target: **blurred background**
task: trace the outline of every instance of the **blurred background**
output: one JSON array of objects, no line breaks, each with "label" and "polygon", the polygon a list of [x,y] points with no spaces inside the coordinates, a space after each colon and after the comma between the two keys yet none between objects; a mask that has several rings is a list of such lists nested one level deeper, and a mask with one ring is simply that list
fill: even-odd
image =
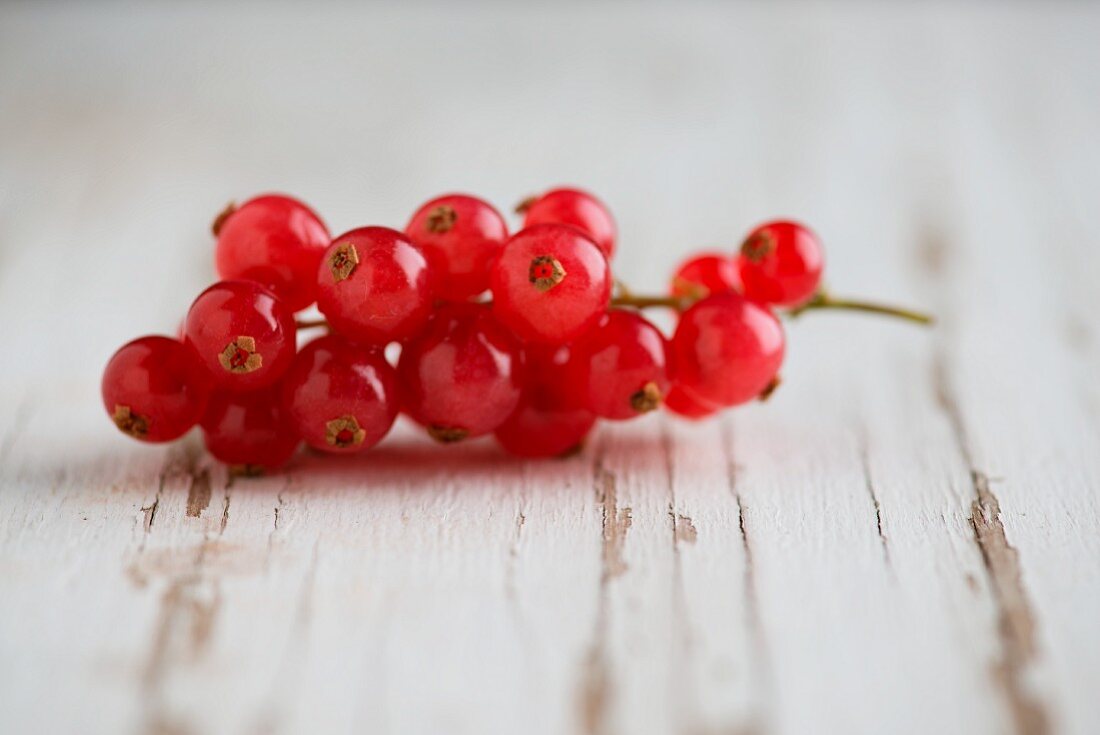
[{"label": "blurred background", "polygon": [[[117,344],[140,332],[172,330],[194,294],[214,277],[208,223],[227,201],[270,190],[290,192],[313,204],[336,233],[367,223],[402,227],[417,204],[440,192],[465,189],[507,208],[529,193],[563,182],[582,185],[604,198],[618,216],[623,244],[616,274],[637,287],[655,288],[683,254],[705,245],[732,249],[755,222],[781,214],[814,224],[826,241],[833,287],[870,296],[893,296],[912,262],[895,254],[957,213],[976,177],[1050,181],[1050,217],[1087,216],[1095,200],[1098,16],[1095,4],[665,3],[220,3],[7,2],[0,5],[0,301],[5,313],[32,313],[44,329],[70,332],[62,360],[38,362],[67,374],[73,358],[102,364]],[[6,378],[25,370],[16,348],[0,357]]]}]

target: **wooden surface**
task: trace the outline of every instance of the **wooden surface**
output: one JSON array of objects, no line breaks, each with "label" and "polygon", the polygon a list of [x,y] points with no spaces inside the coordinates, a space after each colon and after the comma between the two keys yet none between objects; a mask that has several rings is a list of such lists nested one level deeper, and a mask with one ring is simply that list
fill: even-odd
[{"label": "wooden surface", "polygon": [[[1095,733],[1100,716],[1100,406],[1096,205],[1100,186],[1100,8],[1091,4],[562,6],[548,11],[512,6],[116,5],[0,5],[0,669],[0,730],[4,733],[853,733]],[[404,426],[372,454],[345,463],[302,455],[283,476],[232,482],[202,454],[197,436],[165,449],[128,443],[101,414],[99,370],[119,343],[144,332],[172,332],[193,295],[213,278],[207,221],[228,199],[268,189],[292,190],[315,204],[336,231],[370,223],[401,225],[419,201],[450,188],[478,191],[503,206],[558,181],[591,186],[612,204],[622,228],[617,274],[637,288],[658,289],[678,258],[699,245],[731,248],[754,221],[783,213],[811,221],[826,239],[833,290],[930,307],[941,319],[932,332],[860,316],[812,315],[792,325],[784,385],[772,400],[696,426],[660,416],[601,428],[579,457],[533,464],[506,458],[488,441],[443,450]]]}]

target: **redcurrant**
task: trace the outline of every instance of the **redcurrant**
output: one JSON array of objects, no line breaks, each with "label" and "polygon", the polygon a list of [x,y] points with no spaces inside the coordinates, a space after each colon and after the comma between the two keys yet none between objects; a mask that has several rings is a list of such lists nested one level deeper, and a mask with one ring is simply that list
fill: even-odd
[{"label": "redcurrant", "polygon": [[485,201],[468,195],[454,194],[434,199],[423,205],[413,216],[405,229],[406,235],[423,250],[435,274],[438,298],[453,301],[464,301],[488,289],[490,266],[508,236],[506,223],[498,211]]},{"label": "redcurrant", "polygon": [[688,419],[697,420],[710,416],[721,410],[721,406],[703,401],[686,392],[681,386],[674,384],[669,391],[664,401],[664,406],[671,412]]},{"label": "redcurrant", "polygon": [[568,225],[577,228],[592,239],[599,247],[607,258],[611,258],[614,252],[616,237],[616,225],[607,207],[594,196],[581,190],[570,188],[558,188],[523,203],[521,208],[525,216],[524,226],[528,227],[538,224],[551,223]]},{"label": "redcurrant", "polygon": [[581,369],[574,353],[568,346],[551,347],[531,346],[525,352],[525,387],[519,407],[495,433],[496,439],[507,452],[524,457],[548,457],[566,454],[577,448],[596,422],[596,417],[585,405],[584,398],[577,389],[574,378]]},{"label": "redcurrant", "polygon": [[282,383],[282,401],[299,436],[310,446],[321,451],[336,453],[353,453],[365,450],[375,445],[388,433],[397,415],[399,403],[396,375],[379,350],[356,345],[337,335],[325,335],[305,345],[296,357]]},{"label": "redcurrant", "polygon": [[779,321],[768,308],[733,292],[709,296],[697,302],[682,315],[672,341],[678,384],[695,402],[732,406],[760,397],[776,377],[784,355],[784,334]]},{"label": "redcurrant", "polygon": [[778,306],[791,307],[800,305],[812,298],[818,289],[824,264],[822,247],[816,235],[805,226],[791,221],[774,221],[762,225],[753,230],[745,240],[735,260],[742,291],[747,298]]},{"label": "redcurrant", "polygon": [[321,256],[330,243],[329,233],[321,219],[304,203],[284,195],[265,195],[251,199],[235,209],[230,209],[214,223],[217,238],[216,259],[218,274],[224,279],[239,279],[256,281],[269,288],[294,312],[307,307],[316,300],[316,272]]},{"label": "redcurrant", "polygon": [[670,288],[671,295],[676,297],[701,298],[713,293],[723,293],[736,290],[737,274],[733,259],[727,255],[715,253],[705,253],[696,255],[681,263],[675,272]]},{"label": "redcurrant", "polygon": [[563,225],[545,224],[530,227],[513,236],[505,246],[492,271],[493,313],[522,340],[547,344],[561,344],[575,339],[594,325],[606,309],[610,299],[611,275],[606,259],[598,247],[579,231]]},{"label": "redcurrant", "polygon": [[337,237],[325,253],[318,271],[318,306],[334,330],[354,341],[375,345],[406,340],[420,331],[430,316],[433,300],[431,275],[424,253],[403,234],[385,227],[363,227]]},{"label": "redcurrant", "polygon": [[210,454],[223,463],[247,469],[261,468],[272,469],[281,466],[291,457],[300,441],[280,400],[279,389],[277,385],[266,389],[243,393],[223,393],[213,395],[201,423],[205,445]]},{"label": "redcurrant", "polygon": [[613,308],[600,320],[599,324],[583,336],[574,346],[581,372],[578,388],[584,390],[587,407],[598,416],[610,419],[630,419],[657,408],[670,387],[667,341],[658,328],[634,311]]},{"label": "redcurrant", "polygon": [[518,343],[507,330],[497,324],[487,306],[471,304],[456,304],[444,308],[435,315],[425,331],[403,347],[398,367],[404,409],[418,422],[425,426],[432,437],[442,442],[451,442],[487,434],[502,424],[518,405],[521,393],[521,353]]},{"label": "redcurrant", "polygon": [[223,281],[213,285],[200,294],[189,310],[184,328],[186,342],[209,372],[218,388],[231,391],[248,391],[272,385],[284,374],[294,356],[296,341],[296,327],[293,312],[267,289],[252,281]]},{"label": "redcurrant", "polygon": [[182,436],[201,419],[207,403],[209,382],[203,369],[189,350],[177,340],[160,336],[145,336],[124,345],[110,359],[103,374],[101,389],[104,406],[118,428],[133,438],[152,443],[167,442]]}]

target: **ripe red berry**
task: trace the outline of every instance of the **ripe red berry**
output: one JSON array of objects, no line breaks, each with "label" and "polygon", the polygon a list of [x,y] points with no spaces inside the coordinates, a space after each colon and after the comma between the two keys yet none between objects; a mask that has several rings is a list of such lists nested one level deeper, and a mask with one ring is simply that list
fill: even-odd
[{"label": "ripe red berry", "polygon": [[520,406],[494,434],[497,440],[508,453],[525,457],[551,457],[569,453],[577,448],[596,422],[596,416],[586,407],[574,380],[579,368],[575,355],[568,346],[556,347],[535,347],[525,350],[524,378],[525,384]]},{"label": "ripe red berry", "polygon": [[682,315],[672,341],[678,384],[696,402],[732,406],[760,397],[776,377],[784,355],[784,333],[778,320],[767,307],[734,293],[712,295],[699,301]]},{"label": "ripe red berry", "polygon": [[579,229],[596,243],[609,260],[613,255],[617,233],[615,223],[607,207],[594,196],[581,190],[570,188],[559,188],[547,192],[540,196],[522,203],[520,207],[525,216],[524,226],[529,227],[538,224],[554,223],[568,225]]},{"label": "ripe red berry", "polygon": [[704,253],[693,256],[681,263],[676,270],[670,286],[670,295],[678,297],[701,298],[714,293],[723,293],[736,290],[737,272],[732,258],[726,255],[717,253]]},{"label": "ripe red berry", "polygon": [[299,440],[280,401],[280,389],[277,385],[266,389],[243,393],[221,393],[212,396],[207,411],[201,422],[205,445],[210,454],[223,463],[250,470],[254,468],[274,469],[284,464],[294,452]]},{"label": "ripe red berry", "polygon": [[669,391],[664,401],[664,406],[671,412],[688,419],[697,420],[710,416],[721,410],[721,406],[703,401],[691,395],[680,386],[674,384]]},{"label": "ripe red berry", "polygon": [[424,253],[403,234],[385,227],[366,227],[353,230],[335,238],[322,259],[318,273],[318,306],[334,330],[354,341],[375,345],[408,339],[420,331],[430,316],[433,302],[431,275]]},{"label": "ripe red berry", "polygon": [[103,374],[101,392],[105,408],[119,429],[133,438],[152,443],[167,442],[182,436],[200,421],[207,403],[208,382],[203,370],[189,350],[177,340],[160,336],[146,336],[125,344],[110,359]]},{"label": "ripe red berry", "polygon": [[658,328],[633,310],[611,309],[600,321],[598,325],[583,336],[573,348],[580,366],[579,389],[584,391],[587,407],[599,417],[618,420],[630,419],[657,408],[670,388],[667,341]]},{"label": "ripe red berry", "polygon": [[381,353],[372,348],[355,345],[336,335],[326,335],[312,341],[299,352],[282,383],[282,400],[297,433],[309,446],[322,451],[336,453],[353,453],[363,451],[377,444],[389,431],[397,415],[399,403],[396,375]]},{"label": "ripe red berry", "polygon": [[451,442],[487,434],[502,424],[517,407],[521,394],[521,353],[518,343],[507,330],[497,324],[487,306],[471,304],[455,304],[444,308],[434,316],[425,332],[404,345],[398,366],[404,409],[418,422],[425,426],[432,437],[442,442]]},{"label": "ripe red berry", "polygon": [[815,234],[803,225],[790,221],[775,221],[761,225],[751,232],[744,242],[735,260],[742,291],[747,298],[778,306],[791,307],[800,305],[812,298],[818,289],[824,264],[822,247]]},{"label": "ripe red berry", "polygon": [[293,312],[267,289],[252,281],[223,281],[210,286],[193,302],[185,322],[185,340],[212,377],[216,388],[231,391],[249,391],[272,385],[284,374],[294,356],[296,341],[296,327]]},{"label": "ripe red berry", "polygon": [[561,344],[575,339],[594,325],[606,309],[609,302],[612,279],[606,259],[598,247],[578,230],[561,225],[543,224],[522,230],[508,241],[493,268],[491,278],[494,315],[523,340],[547,344]]},{"label": "ripe red berry", "polygon": [[321,256],[330,243],[329,233],[321,219],[304,203],[284,195],[263,195],[250,200],[235,209],[230,209],[215,222],[217,271],[222,279],[253,280],[267,287],[283,300],[292,311],[303,309],[316,301],[316,272]]},{"label": "ripe red berry", "polygon": [[498,211],[485,201],[468,195],[454,194],[434,199],[423,205],[412,217],[405,230],[406,235],[423,250],[435,275],[437,297],[451,301],[464,301],[488,289],[490,265],[508,237],[506,222]]}]

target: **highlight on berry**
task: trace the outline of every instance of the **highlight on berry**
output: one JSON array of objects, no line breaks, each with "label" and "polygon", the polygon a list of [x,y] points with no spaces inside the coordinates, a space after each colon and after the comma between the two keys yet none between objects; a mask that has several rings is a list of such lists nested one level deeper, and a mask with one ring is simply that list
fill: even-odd
[{"label": "highlight on berry", "polygon": [[[808,227],[790,220],[766,221],[726,250],[692,254],[673,271],[666,294],[638,295],[614,280],[609,261],[618,249],[616,224],[607,207],[592,194],[575,188],[557,188],[525,199],[516,211],[524,221],[514,234],[494,205],[469,194],[445,194],[418,207],[403,231],[380,226],[356,227],[335,238],[311,207],[285,194],[265,194],[227,208],[214,218],[215,262],[219,280],[201,293],[188,310],[178,337],[144,336],[121,347],[105,367],[101,389],[106,414],[121,432],[142,442],[168,443],[199,425],[208,451],[219,461],[254,472],[284,466],[303,443],[321,453],[346,454],[366,451],[384,438],[402,411],[438,442],[448,444],[493,435],[505,451],[525,458],[572,454],[599,420],[628,421],[661,408],[683,419],[700,420],[729,407],[768,398],[779,386],[787,339],[780,318],[820,309],[852,309],[930,324],[929,316],[910,310],[831,296],[822,290],[823,252],[820,240]],[[642,314],[646,308],[669,308],[678,321],[670,337]],[[391,365],[384,350],[399,343],[401,358]],[[315,308],[321,319],[301,314]]]}]

